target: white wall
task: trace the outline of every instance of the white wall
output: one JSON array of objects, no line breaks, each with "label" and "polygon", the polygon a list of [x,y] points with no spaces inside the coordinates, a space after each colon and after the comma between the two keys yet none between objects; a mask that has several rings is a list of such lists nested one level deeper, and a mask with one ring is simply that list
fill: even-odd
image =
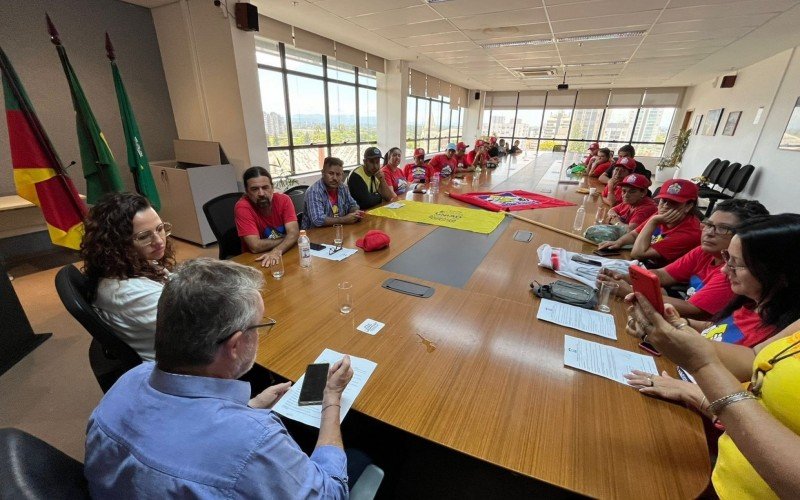
[{"label": "white wall", "polygon": [[[757,198],[773,213],[791,211],[800,213],[800,204],[793,200],[797,193],[794,188],[800,179],[800,153],[776,149],[800,91],[800,51],[793,49],[776,54],[772,57],[738,71],[735,87],[728,89],[714,88],[712,80],[687,89],[683,108],[677,113],[681,120],[686,110],[694,110],[693,121],[695,116],[702,113],[705,122],[709,109],[725,108],[716,136],[693,135],[683,160],[679,177],[689,178],[699,175],[710,161],[717,157],[744,165],[750,163],[756,167],[756,171],[741,197]],[[737,129],[733,137],[721,134],[730,111],[743,111]],[[764,110],[758,124],[753,123],[758,108],[763,106]]]},{"label": "white wall", "polygon": [[409,69],[407,61],[395,60],[386,61],[385,73],[377,72],[377,116],[386,118],[378,121],[378,146],[383,153],[394,147],[398,147],[405,152],[406,132],[408,90],[409,82]]}]

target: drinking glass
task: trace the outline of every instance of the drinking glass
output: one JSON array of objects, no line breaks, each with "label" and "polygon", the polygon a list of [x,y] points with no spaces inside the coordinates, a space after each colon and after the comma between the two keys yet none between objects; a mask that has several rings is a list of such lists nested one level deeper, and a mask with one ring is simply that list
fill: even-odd
[{"label": "drinking glass", "polygon": [[278,259],[276,263],[275,263],[270,266],[270,270],[272,275],[276,280],[280,280],[284,274],[284,267],[281,255],[278,255]]},{"label": "drinking glass", "polygon": [[338,301],[339,309],[342,314],[347,314],[351,312],[352,308],[352,283],[344,281],[338,284]]},{"label": "drinking glass", "polygon": [[597,309],[602,312],[609,313],[611,310],[609,303],[612,296],[615,296],[619,287],[617,283],[602,281],[600,288]]},{"label": "drinking glass", "polygon": [[598,206],[595,216],[595,220],[596,224],[602,224],[604,220],[606,215],[606,211],[604,206],[602,204]]},{"label": "drinking glass", "polygon": [[335,234],[334,235],[334,244],[337,248],[342,246],[343,240],[343,226],[340,224],[334,224],[333,226]]}]

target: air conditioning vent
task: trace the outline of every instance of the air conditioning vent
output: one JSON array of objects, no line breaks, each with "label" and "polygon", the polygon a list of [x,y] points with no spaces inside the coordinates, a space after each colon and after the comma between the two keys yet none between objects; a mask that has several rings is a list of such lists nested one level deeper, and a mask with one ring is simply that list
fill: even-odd
[{"label": "air conditioning vent", "polygon": [[552,68],[519,68],[512,70],[524,77],[546,77],[555,76],[557,73],[556,69]]}]

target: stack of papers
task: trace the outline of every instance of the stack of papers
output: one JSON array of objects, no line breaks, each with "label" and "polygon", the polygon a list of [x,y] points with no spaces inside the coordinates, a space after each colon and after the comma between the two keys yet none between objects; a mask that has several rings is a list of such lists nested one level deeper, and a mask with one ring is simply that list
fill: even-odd
[{"label": "stack of papers", "polygon": [[[298,406],[300,392],[304,379],[304,374],[275,405],[272,409],[285,417],[319,428],[320,426],[322,405]],[[376,363],[365,359],[351,356],[351,364],[354,373],[353,377],[342,394],[340,413],[340,422],[343,421],[350,408],[377,366]],[[326,348],[313,363],[328,363],[332,365],[342,359],[343,354]]]},{"label": "stack of papers", "polygon": [[614,319],[612,315],[591,310],[547,299],[542,299],[537,314],[538,319],[599,336],[614,340],[617,340]]}]

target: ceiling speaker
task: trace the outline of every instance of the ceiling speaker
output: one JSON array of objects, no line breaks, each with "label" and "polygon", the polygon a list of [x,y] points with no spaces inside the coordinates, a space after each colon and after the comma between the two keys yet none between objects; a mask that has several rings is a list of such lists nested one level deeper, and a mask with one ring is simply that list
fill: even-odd
[{"label": "ceiling speaker", "polygon": [[259,31],[258,16],[257,6],[247,3],[242,3],[240,2],[235,4],[235,19],[237,28],[244,31]]},{"label": "ceiling speaker", "polygon": [[474,99],[476,100],[480,100],[480,92],[478,91],[476,91],[474,95]]}]

